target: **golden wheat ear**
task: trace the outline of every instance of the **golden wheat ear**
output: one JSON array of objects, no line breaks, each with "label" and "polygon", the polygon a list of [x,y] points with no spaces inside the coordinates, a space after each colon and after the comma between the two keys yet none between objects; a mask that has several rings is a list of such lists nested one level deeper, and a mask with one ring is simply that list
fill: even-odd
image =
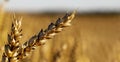
[{"label": "golden wheat ear", "polygon": [[32,51],[38,46],[45,44],[46,40],[49,39],[53,38],[53,36],[57,35],[55,34],[61,32],[64,27],[67,27],[71,25],[70,23],[74,17],[75,15],[75,10],[74,12],[70,14],[66,14],[63,18],[58,18],[58,19],[55,23],[51,23],[48,27],[48,28],[44,30],[42,28],[41,31],[37,34],[39,35],[36,35],[31,38],[27,41],[21,46],[20,43],[19,43],[22,36],[21,31],[23,30],[19,27],[21,27],[21,20],[16,20],[15,18],[13,24],[12,22],[11,30],[11,34],[8,34],[8,43],[6,44],[4,50],[5,48],[2,58],[2,62],[20,62],[20,60],[21,60],[28,56],[30,53]]},{"label": "golden wheat ear", "polygon": [[21,20],[14,19],[14,22],[13,20],[11,28],[11,32],[12,33],[8,34],[8,40],[7,38],[8,41],[4,48],[5,49],[2,57],[2,62],[18,62],[19,61],[17,56],[18,56],[20,52],[19,53],[20,49],[20,43],[19,43],[22,36],[21,30],[22,32],[21,25]]},{"label": "golden wheat ear", "polygon": [[71,22],[75,16],[75,11],[70,14],[66,14],[63,18],[58,18],[56,22],[54,23],[50,23],[50,24],[47,29],[43,30],[42,28],[41,31],[37,34],[39,35],[36,35],[31,38],[30,39],[29,41],[25,42],[22,46],[22,52],[20,57],[23,59],[23,58],[27,57],[30,53],[32,51],[38,46],[45,44],[46,40],[49,39],[53,38],[53,35],[54,37],[57,33],[61,32],[64,27],[67,27],[71,25]]}]

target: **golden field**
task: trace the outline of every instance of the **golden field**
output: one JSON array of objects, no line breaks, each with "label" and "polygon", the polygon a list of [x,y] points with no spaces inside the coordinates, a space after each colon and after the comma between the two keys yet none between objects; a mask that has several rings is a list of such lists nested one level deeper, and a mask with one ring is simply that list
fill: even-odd
[{"label": "golden field", "polygon": [[[76,14],[76,16],[72,22],[72,26],[70,27],[65,28],[63,31],[56,35],[53,39],[49,40],[48,41],[45,45],[39,47],[30,55],[31,56],[27,58],[22,62],[120,62],[120,14],[112,14],[114,13],[108,14],[94,14],[90,13],[92,14]],[[48,25],[52,22],[55,22],[59,17],[63,17],[65,13],[59,14],[61,13],[55,14],[57,13],[51,13],[47,14],[16,14],[17,18],[19,18],[19,16],[22,16],[23,20],[22,21],[22,26],[23,32],[22,30],[23,36],[21,40],[21,43],[23,43],[28,40],[29,40],[29,38],[38,33],[41,29],[41,28],[46,29]],[[3,52],[3,47],[7,41],[7,34],[10,33],[10,29],[12,21],[12,13],[6,13],[4,16],[3,20],[0,21],[1,22],[0,31],[0,41],[1,41],[0,45],[1,49],[0,51]],[[0,56],[2,54],[1,52]]]}]

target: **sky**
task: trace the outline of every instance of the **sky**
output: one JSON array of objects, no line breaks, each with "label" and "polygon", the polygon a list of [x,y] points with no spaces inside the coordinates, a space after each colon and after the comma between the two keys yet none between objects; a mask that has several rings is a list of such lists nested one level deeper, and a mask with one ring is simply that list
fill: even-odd
[{"label": "sky", "polygon": [[[10,0],[6,3],[5,8],[6,10],[13,11],[20,11],[33,12],[37,12],[52,11],[66,11],[77,10],[79,12],[92,12],[97,11],[95,12],[99,11],[104,12],[108,12],[112,11],[119,12],[120,10],[120,0]],[[0,3],[4,1],[0,0]]]}]

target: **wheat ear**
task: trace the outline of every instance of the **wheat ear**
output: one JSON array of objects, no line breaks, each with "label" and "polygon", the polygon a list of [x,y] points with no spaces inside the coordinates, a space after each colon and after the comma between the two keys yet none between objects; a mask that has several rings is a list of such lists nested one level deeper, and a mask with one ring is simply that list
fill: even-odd
[{"label": "wheat ear", "polygon": [[47,39],[51,39],[54,35],[57,35],[55,34],[61,32],[64,27],[67,27],[71,25],[70,23],[74,17],[75,15],[75,11],[70,14],[66,14],[63,18],[57,18],[59,19],[55,22],[57,23],[51,23],[48,27],[48,28],[44,30],[42,28],[41,31],[37,34],[39,35],[36,35],[31,38],[30,39],[30,40],[25,42],[22,47],[22,52],[20,58],[22,59],[28,56],[30,53],[32,51],[38,46],[45,44],[45,43]]},{"label": "wheat ear", "polygon": [[16,20],[15,17],[11,27],[11,32],[12,33],[8,34],[8,40],[7,38],[8,42],[5,46],[4,48],[5,50],[2,57],[2,62],[18,62],[19,61],[17,57],[18,56],[20,52],[19,53],[20,47],[20,43],[19,43],[21,36],[22,38],[21,30],[22,32],[21,25],[21,20]]},{"label": "wheat ear", "polygon": [[52,37],[56,35],[56,33],[57,33],[61,32],[64,27],[67,27],[71,25],[70,23],[74,17],[75,15],[75,10],[74,12],[70,14],[66,14],[63,18],[58,18],[58,19],[55,24],[53,23],[50,24],[46,30],[40,29],[42,30],[38,33],[39,34],[34,36],[28,41],[26,41],[21,47],[19,41],[22,36],[21,31],[23,30],[19,27],[21,27],[21,20],[15,20],[12,24],[11,30],[11,34],[9,35],[8,33],[8,42],[5,46],[5,50],[2,57],[2,62],[18,62],[22,59],[28,56],[30,52],[34,50],[37,46],[43,45],[46,41],[47,39],[51,39]]}]

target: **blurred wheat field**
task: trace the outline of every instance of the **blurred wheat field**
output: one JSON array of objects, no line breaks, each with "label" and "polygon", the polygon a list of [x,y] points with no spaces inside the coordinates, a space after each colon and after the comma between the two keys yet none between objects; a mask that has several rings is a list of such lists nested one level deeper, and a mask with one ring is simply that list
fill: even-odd
[{"label": "blurred wheat field", "polygon": [[[120,40],[120,15],[118,14],[77,14],[73,21],[72,22],[72,26],[67,28],[56,36],[53,39],[49,40],[48,41],[45,45],[41,46],[31,54],[29,58],[23,60],[25,61],[22,62],[120,62]],[[35,15],[29,14],[17,14],[18,17],[21,16],[23,17],[22,25],[23,33],[23,38],[21,43],[25,42],[26,41],[35,34],[37,34],[40,30],[41,28],[45,29],[50,23],[51,22],[55,22],[57,19],[58,18],[63,16],[65,14],[33,14]],[[7,40],[7,34],[10,33],[10,28],[12,20],[12,14],[8,13],[6,13],[2,23],[1,24],[0,28],[2,28],[0,31],[1,36],[0,40],[1,42],[0,46],[4,46],[4,44]]]},{"label": "blurred wheat field", "polygon": [[[4,7],[3,6],[5,5],[1,4],[0,5],[0,26],[2,26],[2,24],[4,13]],[[3,27],[0,27],[0,31],[2,28]]]},{"label": "blurred wheat field", "polygon": [[[2,32],[2,26],[4,15],[5,11],[4,13],[4,4],[0,4],[0,32]],[[1,39],[5,39],[5,36],[0,33],[0,40],[1,38],[0,42],[1,40],[0,46],[1,48],[0,47],[0,52],[2,53],[2,52],[1,49],[2,50],[3,42],[2,43],[3,40]],[[2,54],[1,54],[0,53],[0,59],[2,56],[1,57]]]}]

